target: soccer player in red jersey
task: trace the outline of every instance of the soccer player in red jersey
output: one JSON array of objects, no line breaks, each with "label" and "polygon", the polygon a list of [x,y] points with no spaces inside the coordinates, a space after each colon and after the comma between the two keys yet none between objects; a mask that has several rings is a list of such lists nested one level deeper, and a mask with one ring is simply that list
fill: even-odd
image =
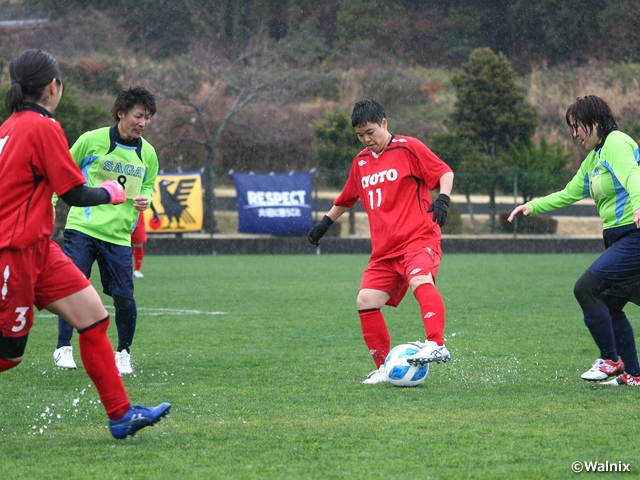
[{"label": "soccer player in red jersey", "polygon": [[[308,233],[309,241],[316,246],[330,226],[360,199],[369,218],[372,249],[370,261],[362,276],[357,304],[363,336],[377,367],[363,383],[374,384],[389,381],[382,365],[390,349],[390,337],[381,310],[383,305],[398,306],[410,287],[419,304],[426,334],[426,343],[415,342],[421,350],[407,359],[410,364],[417,365],[450,360],[450,354],[444,344],[445,309],[443,299],[434,285],[441,258],[441,227],[445,224],[454,175],[451,169],[418,139],[389,133],[384,107],[377,100],[365,99],[356,103],[352,113],[352,124],[360,140],[366,148],[359,153],[353,161],[347,182],[328,213]],[[437,199],[433,202],[430,193],[434,189],[440,190]]]},{"label": "soccer player in red jersey", "polygon": [[27,50],[13,59],[9,67],[11,85],[5,97],[5,104],[11,115],[0,127],[0,191],[5,192],[0,207],[0,372],[16,367],[22,360],[30,330],[34,322],[33,306],[63,316],[79,332],[81,356],[87,373],[94,383],[107,413],[111,432],[115,438],[123,438],[145,427],[156,423],[169,412],[170,404],[164,403],[152,409],[131,404],[117,368],[107,333],[109,317],[96,290],[51,238],[53,228],[52,194],[56,193],[69,205],[86,206],[123,203],[126,199],[123,187],[113,180],[107,180],[98,188],[90,188],[70,155],[67,141],[62,129],[52,116],[62,97],[63,85],[57,61],[47,53],[37,50]]}]

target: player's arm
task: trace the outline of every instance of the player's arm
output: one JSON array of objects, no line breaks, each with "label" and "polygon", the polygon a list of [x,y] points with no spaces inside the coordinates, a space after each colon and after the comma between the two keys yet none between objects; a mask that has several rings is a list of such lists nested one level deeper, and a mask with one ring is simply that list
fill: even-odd
[{"label": "player's arm", "polygon": [[517,215],[530,216],[553,211],[572,204],[580,200],[589,196],[589,183],[587,163],[585,159],[581,165],[578,171],[562,190],[518,206],[512,211],[507,219],[508,222],[512,222]]},{"label": "player's arm", "polygon": [[572,204],[584,198],[590,197],[589,184],[589,179],[587,169],[585,165],[587,161],[583,161],[583,163],[576,174],[567,184],[563,190],[553,193],[541,198],[527,202],[526,205],[531,211],[530,215],[536,215],[556,210]]},{"label": "player's arm", "polygon": [[320,222],[316,223],[312,229],[307,234],[309,240],[311,244],[318,246],[320,240],[328,230],[330,226],[358,201],[358,191],[356,187],[357,183],[354,168],[355,160],[354,160],[347,180],[340,195],[334,200],[334,204],[327,214],[323,218]]},{"label": "player's arm", "polygon": [[109,203],[114,204],[122,203],[126,200],[123,187],[113,180],[104,182],[99,188],[91,188],[84,184],[85,180],[78,168],[78,160],[73,154],[75,149],[76,154],[83,155],[79,151],[84,135],[79,139],[70,151],[66,138],[59,124],[46,122],[46,128],[40,129],[39,134],[43,136],[42,145],[47,145],[47,155],[40,155],[39,158],[55,158],[56,162],[42,162],[41,166],[56,195],[61,198],[70,206],[92,206]]},{"label": "player's arm", "polygon": [[107,180],[98,188],[92,188],[85,185],[79,185],[72,188],[60,196],[65,203],[70,206],[94,206],[104,204],[117,204],[125,202],[126,198],[123,187],[117,182],[113,180]]},{"label": "player's arm", "polygon": [[439,191],[440,194],[444,194],[450,197],[453,188],[454,174],[453,172],[447,172],[441,176],[439,183],[440,184]]}]

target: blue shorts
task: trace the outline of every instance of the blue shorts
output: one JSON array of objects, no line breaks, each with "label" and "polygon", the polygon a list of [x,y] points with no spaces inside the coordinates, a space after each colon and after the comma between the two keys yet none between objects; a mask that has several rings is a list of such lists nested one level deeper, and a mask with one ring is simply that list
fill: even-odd
[{"label": "blue shorts", "polygon": [[64,230],[64,252],[87,278],[90,278],[93,263],[97,262],[104,293],[110,296],[116,295],[133,301],[134,297],[132,247],[117,245],[97,239],[78,231],[72,230]]},{"label": "blue shorts", "polygon": [[633,226],[620,227],[611,232],[605,232],[605,243],[608,247],[592,264],[587,270],[606,283],[609,287],[605,294],[622,297],[637,304],[640,299],[640,230]]}]

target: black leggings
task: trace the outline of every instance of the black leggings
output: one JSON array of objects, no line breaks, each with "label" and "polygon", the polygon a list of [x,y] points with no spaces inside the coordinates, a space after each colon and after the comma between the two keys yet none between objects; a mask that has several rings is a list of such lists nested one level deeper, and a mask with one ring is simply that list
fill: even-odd
[{"label": "black leggings", "polygon": [[4,337],[0,332],[0,358],[6,359],[22,357],[24,353],[27,344],[28,334],[20,337]]},{"label": "black leggings", "polygon": [[585,271],[581,277],[577,281],[574,287],[574,294],[583,312],[591,311],[596,309],[604,303],[608,308],[613,320],[626,316],[622,310],[629,301],[622,297],[607,295],[603,293],[610,287],[609,285],[588,271]]}]

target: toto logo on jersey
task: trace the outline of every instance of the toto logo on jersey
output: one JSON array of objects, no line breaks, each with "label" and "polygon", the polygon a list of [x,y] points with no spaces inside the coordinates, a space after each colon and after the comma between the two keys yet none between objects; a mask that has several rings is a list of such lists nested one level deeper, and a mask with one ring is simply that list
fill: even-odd
[{"label": "toto logo on jersey", "polygon": [[385,181],[385,179],[389,181],[394,181],[398,178],[398,174],[397,170],[393,169],[385,170],[378,173],[373,174],[362,177],[362,184],[363,188],[367,188],[368,186],[372,186]]}]

